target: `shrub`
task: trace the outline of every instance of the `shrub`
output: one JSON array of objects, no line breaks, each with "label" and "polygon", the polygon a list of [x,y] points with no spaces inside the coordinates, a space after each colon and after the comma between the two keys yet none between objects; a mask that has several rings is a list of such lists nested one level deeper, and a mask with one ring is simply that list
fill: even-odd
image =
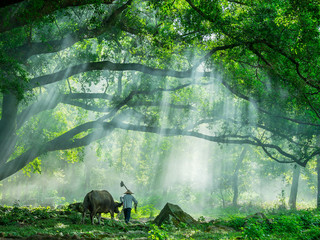
[{"label": "shrub", "polygon": [[299,217],[300,216],[295,215],[291,215],[289,216],[281,216],[277,218],[275,218],[273,223],[272,226],[274,232],[288,232],[292,234],[300,234],[303,224],[303,223]]},{"label": "shrub", "polygon": [[246,219],[242,217],[232,216],[229,218],[231,219],[226,222],[224,222],[224,225],[234,228],[236,230],[241,230],[242,226],[243,228],[246,222]]},{"label": "shrub", "polygon": [[263,239],[267,236],[265,231],[266,229],[263,223],[257,222],[259,221],[255,221],[249,220],[251,221],[248,221],[245,227],[241,228],[242,230],[242,235],[244,238],[251,239]]},{"label": "shrub", "polygon": [[152,226],[151,224],[151,230],[147,233],[150,235],[147,237],[153,239],[158,240],[169,239],[169,235],[165,228],[159,228],[158,226],[153,224]]}]

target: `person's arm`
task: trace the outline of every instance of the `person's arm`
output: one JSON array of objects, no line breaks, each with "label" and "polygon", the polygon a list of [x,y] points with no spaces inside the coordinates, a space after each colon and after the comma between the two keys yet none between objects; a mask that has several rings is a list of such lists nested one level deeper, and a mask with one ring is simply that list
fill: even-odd
[{"label": "person's arm", "polygon": [[132,199],[136,206],[138,203],[138,202],[133,196]]},{"label": "person's arm", "polygon": [[136,214],[137,212],[137,206],[138,202],[133,196],[132,199],[134,203],[134,207]]}]

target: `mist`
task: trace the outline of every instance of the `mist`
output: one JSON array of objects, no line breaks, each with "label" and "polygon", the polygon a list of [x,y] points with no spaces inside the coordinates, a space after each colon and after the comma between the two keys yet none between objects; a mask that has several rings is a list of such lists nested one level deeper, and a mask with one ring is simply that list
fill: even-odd
[{"label": "mist", "polygon": [[[192,46],[193,37],[187,45],[189,30],[183,29],[184,19],[176,19],[172,28],[163,28],[154,15],[158,10],[149,8],[153,20],[146,21],[148,14],[143,14],[144,5],[132,7],[131,11],[145,21],[137,22],[151,31],[145,37],[129,24],[126,29],[121,22],[116,26],[110,27],[113,23],[107,16],[112,17],[121,1],[111,6],[104,6],[100,9],[89,6],[76,10],[65,10],[69,17],[64,16],[64,11],[55,17],[55,22],[44,26],[38,26],[29,41],[39,43],[47,36],[50,43],[61,40],[58,50],[48,50],[32,55],[37,48],[23,49],[25,56],[24,67],[29,75],[31,88],[26,88],[24,101],[19,105],[15,148],[8,163],[27,151],[35,155],[21,170],[0,182],[0,204],[12,205],[18,202],[22,206],[59,206],[81,201],[90,190],[108,190],[117,202],[126,190],[119,185],[122,180],[133,193],[141,206],[151,206],[160,210],[168,202],[179,205],[182,209],[193,214],[215,217],[228,208],[245,208],[249,206],[258,206],[262,208],[289,208],[288,203],[293,175],[293,161],[274,161],[283,157],[277,147],[290,149],[285,156],[295,156],[298,151],[294,148],[295,136],[285,136],[270,130],[277,122],[260,109],[271,106],[272,114],[282,113],[271,100],[264,102],[262,92],[269,94],[277,93],[279,104],[288,101],[290,94],[284,86],[274,84],[267,72],[258,77],[257,84],[261,89],[255,89],[255,85],[245,82],[259,72],[251,69],[246,77],[239,78],[245,87],[237,89],[236,75],[242,75],[218,59],[208,60],[218,49],[212,49],[220,38],[217,34],[208,32],[201,37],[208,46]],[[315,163],[312,159],[305,169],[301,168],[301,177],[299,181],[298,208],[316,207],[316,180]],[[159,31],[163,34],[167,31],[178,32],[179,42],[162,46],[156,45],[167,38],[157,35]],[[311,146],[314,141],[306,138],[305,142],[297,144],[302,152],[300,145]],[[75,26],[87,33],[82,35],[71,29]],[[124,24],[132,20],[121,16]],[[107,22],[103,29],[99,28],[102,21]],[[44,153],[39,150],[43,145],[47,147]],[[227,61],[234,62],[232,53]],[[95,18],[98,11],[105,13]],[[171,49],[166,53],[161,47]],[[243,160],[240,154],[246,150]],[[228,66],[231,73],[227,74]]]},{"label": "mist", "polygon": [[[120,130],[113,133],[110,139],[94,143],[84,148],[81,161],[70,162],[61,154],[51,153],[41,158],[41,173],[27,173],[22,171],[3,181],[1,185],[1,204],[11,205],[17,202],[23,206],[48,206],[55,207],[76,202],[82,202],[86,193],[92,190],[108,190],[117,202],[126,190],[120,187],[120,180],[124,182],[138,200],[140,206],[153,206],[160,210],[168,202],[179,205],[183,209],[192,214],[203,215],[220,216],[224,208],[232,207],[232,178],[237,158],[241,151],[243,146],[229,145],[222,145],[190,137],[162,137],[155,134],[142,133]],[[291,166],[272,162],[266,159],[261,159],[258,163],[251,160],[259,158],[259,154],[254,153],[258,149],[250,149],[248,156],[244,159],[239,176],[239,198],[238,202],[240,206],[252,205],[273,208],[279,207],[283,200],[287,206],[290,190]],[[310,179],[301,178],[299,182],[298,208],[315,206],[315,192],[310,186]],[[288,178],[273,176],[273,168],[281,168]],[[264,165],[269,165],[272,169],[268,171]],[[148,146],[155,149],[153,151],[147,150]],[[99,154],[95,151],[100,147]],[[218,213],[213,209],[220,209]]]},{"label": "mist", "polygon": [[[104,189],[109,191],[118,202],[126,189],[120,187],[120,181],[124,181],[126,185],[133,192],[142,206],[153,206],[160,209],[168,202],[177,204],[191,213],[203,215],[212,214],[212,209],[222,209],[232,206],[233,188],[233,179],[238,157],[245,146],[249,150],[239,169],[239,193],[238,204],[276,207],[284,203],[287,205],[292,175],[291,165],[277,163],[263,156],[261,149],[253,146],[217,143],[193,137],[180,136],[168,137],[162,136],[163,130],[171,125],[176,121],[184,123],[186,129],[195,127],[195,121],[201,114],[201,110],[180,111],[181,115],[177,118],[172,119],[173,112],[169,104],[175,96],[170,93],[164,92],[160,97],[159,120],[160,129],[156,134],[139,132],[127,130],[115,130],[107,137],[82,148],[80,151],[68,150],[64,152],[51,152],[43,156],[39,157],[40,163],[34,162],[23,170],[2,182],[0,199],[1,203],[11,205],[17,202],[21,205],[42,206],[50,206],[54,207],[82,201],[86,193],[92,190]],[[208,123],[200,124],[196,127],[200,133],[218,135],[224,132],[226,127],[233,125],[232,121],[242,121],[244,113],[253,127],[259,119],[254,104],[249,102],[245,108],[243,102],[236,98],[222,87],[219,75],[215,73],[211,83],[206,88],[193,90],[193,94],[203,95],[214,117],[217,121],[212,124]],[[64,112],[66,120],[71,120],[69,127],[79,124],[75,118],[80,112],[73,106],[67,106],[57,105],[56,101],[59,97],[56,84],[51,84],[42,89],[40,96],[46,95],[46,99],[51,99],[45,105],[52,105],[56,112]],[[308,206],[315,206],[315,193],[311,186],[312,177],[299,180],[299,192],[303,193],[303,198],[297,200]],[[103,71],[99,76],[101,80],[86,90],[93,93],[106,91],[104,81],[108,76]],[[118,122],[128,122],[131,118],[141,122],[140,117],[129,112],[117,118]],[[39,111],[36,104],[29,107],[22,117],[31,123],[30,116]],[[104,114],[89,112],[85,113],[85,121],[91,121]],[[142,85],[141,76],[132,74],[135,86]],[[81,84],[72,83],[66,87],[81,91]],[[52,126],[53,122],[44,122],[43,128]],[[167,80],[165,88],[169,89],[171,83]],[[278,169],[278,173],[274,176],[273,169]],[[114,82],[119,75],[113,74]],[[103,108],[108,110],[108,105]]]}]

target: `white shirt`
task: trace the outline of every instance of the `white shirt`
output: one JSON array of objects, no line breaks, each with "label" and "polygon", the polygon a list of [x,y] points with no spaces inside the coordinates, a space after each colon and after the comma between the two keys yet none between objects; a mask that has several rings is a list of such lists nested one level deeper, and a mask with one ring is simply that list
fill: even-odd
[{"label": "white shirt", "polygon": [[132,203],[133,201],[136,205],[138,203],[136,199],[130,194],[126,194],[122,197],[120,197],[120,201],[123,202],[123,206],[124,210],[126,208],[132,208]]}]

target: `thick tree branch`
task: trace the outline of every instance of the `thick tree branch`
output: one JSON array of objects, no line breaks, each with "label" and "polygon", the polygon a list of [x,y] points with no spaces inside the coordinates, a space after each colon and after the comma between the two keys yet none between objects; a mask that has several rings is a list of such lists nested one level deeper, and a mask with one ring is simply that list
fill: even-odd
[{"label": "thick tree branch", "polygon": [[137,71],[156,76],[170,76],[180,78],[187,78],[192,76],[190,70],[182,72],[172,70],[168,70],[158,69],[146,66],[141,64],[135,63],[113,63],[109,61],[103,61],[101,62],[94,62],[83,64],[76,65],[71,67],[52,74],[46,75],[32,79],[30,82],[32,88],[49,84],[60,81],[71,76],[81,73],[90,71],[99,70],[122,71]]},{"label": "thick tree branch", "polygon": [[186,3],[187,1],[189,5],[201,16],[205,19],[210,21],[213,22],[213,19],[200,10],[197,6],[195,6],[191,0],[186,0]]},{"label": "thick tree branch", "polygon": [[[115,97],[109,94],[101,93],[72,93],[63,95],[58,93],[49,93],[50,97],[47,95],[40,96],[37,101],[28,107],[23,110],[17,117],[17,129],[21,128],[23,124],[33,116],[39,113],[50,109],[54,109],[59,103],[63,103],[83,108],[84,109],[97,112],[109,112],[115,109],[112,107],[100,107],[92,105],[77,101],[77,100],[92,99],[98,99],[111,100]],[[148,102],[143,102],[139,101],[136,103],[129,103],[129,100],[135,95],[151,95],[157,92],[172,91],[176,91],[194,84],[198,85],[202,83],[190,83],[182,85],[173,88],[167,89],[159,88],[148,91],[134,91],[129,95],[130,99],[124,100],[129,107],[140,106],[144,106],[148,107],[155,106],[159,106],[164,103]],[[195,108],[189,105],[184,105],[170,104],[168,103],[171,108],[182,109],[191,109],[195,110]]]},{"label": "thick tree branch", "polygon": [[195,71],[198,66],[204,61],[205,61],[216,52],[234,48],[240,46],[253,43],[252,42],[248,43],[239,43],[221,46],[215,47],[211,50],[202,58],[191,68],[185,71],[178,71],[167,69],[160,69],[154,68],[140,64],[136,63],[114,63],[109,61],[93,62],[82,64],[76,65],[65,69],[55,73],[42,76],[34,78],[30,82],[30,87],[32,88],[49,84],[60,81],[71,76],[81,73],[91,71],[99,70],[122,71],[136,71],[148,74],[155,76],[169,76],[179,78],[189,78],[199,76],[208,76],[210,73],[200,73]]},{"label": "thick tree branch", "polygon": [[[46,1],[43,5],[39,5],[39,1],[35,0],[28,1],[21,1],[22,3],[15,5],[11,5],[5,8],[0,8],[0,22],[2,23],[0,26],[0,33],[11,30],[15,28],[25,26],[25,25],[41,19],[46,16],[49,15],[55,11],[65,8],[97,3],[97,0],[54,0]],[[101,0],[101,4],[112,4],[115,0]]]},{"label": "thick tree branch", "polygon": [[82,40],[91,38],[95,38],[111,29],[117,19],[117,16],[123,12],[132,2],[132,0],[130,0],[120,7],[114,10],[110,16],[105,17],[101,25],[97,28],[90,30],[85,26],[82,27],[77,31],[58,40],[54,40],[46,42],[29,42],[17,48],[11,49],[12,53],[14,53],[16,57],[22,60],[28,59],[30,57],[34,55],[40,54],[57,52],[67,48]]},{"label": "thick tree branch", "polygon": [[285,151],[278,146],[273,144],[267,144],[263,143],[258,139],[254,137],[250,136],[231,135],[213,136],[206,135],[198,132],[190,131],[185,131],[181,129],[175,129],[163,128],[144,126],[137,125],[125,124],[121,122],[116,122],[114,126],[116,128],[120,128],[122,129],[143,132],[147,132],[154,133],[166,136],[190,136],[203,139],[210,141],[219,143],[234,144],[248,144],[256,146],[261,147],[265,150],[272,149],[276,151],[288,160],[280,160],[274,157],[273,157],[277,162],[286,163],[290,163],[295,162],[301,166],[305,166],[305,162],[303,158],[297,158],[293,155]]},{"label": "thick tree branch", "polygon": [[[212,124],[220,120],[224,120],[233,124],[235,124],[236,128],[238,127],[236,126],[251,126],[254,128],[259,128],[268,132],[275,136],[281,137],[283,139],[297,146],[304,147],[305,147],[305,144],[300,143],[294,140],[293,140],[291,132],[290,134],[289,132],[290,136],[284,134],[288,132],[281,132],[277,129],[273,129],[264,125],[260,124],[256,122],[252,123],[249,122],[251,121],[240,121],[233,119],[221,117],[217,118],[213,118],[203,119],[197,122],[193,125],[192,126],[188,126],[187,130],[193,129],[203,124]],[[317,148],[319,147],[309,145],[308,147],[311,148]],[[295,132],[296,136],[297,135],[301,134],[301,132]]]},{"label": "thick tree branch", "polygon": [[320,124],[312,123],[310,122],[306,122],[301,120],[295,119],[288,117],[282,115],[274,114],[265,110],[259,106],[259,102],[257,101],[253,101],[247,96],[238,91],[229,84],[223,79],[221,79],[221,83],[232,93],[236,96],[247,101],[251,102],[259,112],[266,114],[272,117],[290,121],[298,124],[312,126],[320,127]]},{"label": "thick tree branch", "polygon": [[0,4],[0,8],[2,8],[13,5],[14,4],[20,3],[24,1],[25,0],[8,0],[4,1],[1,1]]},{"label": "thick tree branch", "polygon": [[[92,122],[86,123],[77,127],[58,137],[53,140],[46,143],[40,146],[34,146],[16,158],[8,162],[4,163],[0,165],[0,181],[8,177],[17,172],[31,162],[36,158],[50,151],[63,150],[85,146],[89,145],[92,142],[105,137],[113,131],[113,127],[110,125],[108,129],[99,129],[99,125],[101,128],[101,123],[97,122]],[[98,129],[82,138],[77,139],[73,139],[73,137],[80,133],[82,133],[94,128]]]},{"label": "thick tree branch", "polygon": [[[186,131],[179,129],[154,127],[128,124],[114,120],[110,122],[102,122],[102,118],[95,121],[85,123],[74,128],[54,139],[38,147],[33,147],[18,157],[10,161],[0,165],[0,181],[20,170],[29,163],[41,155],[50,151],[63,150],[85,146],[89,145],[90,143],[107,136],[116,128],[134,131],[154,133],[166,136],[190,136],[203,139],[214,142],[232,144],[248,144],[260,147],[275,160],[282,163],[286,163],[295,162],[304,167],[307,162],[297,158],[293,155],[286,152],[276,145],[262,143],[259,139],[248,136],[233,135],[211,136],[192,131]],[[267,149],[272,149],[289,159],[283,161],[273,157]],[[81,138],[75,138],[78,134],[87,132],[92,130],[92,132]],[[319,151],[315,151],[312,156],[319,154]]]},{"label": "thick tree branch", "polygon": [[[190,6],[190,7],[198,13],[201,17],[210,22],[214,24],[214,26],[218,28],[224,35],[230,37],[230,39],[236,39],[228,33],[228,31],[224,29],[224,25],[221,18],[217,14],[220,11],[218,10],[210,13],[215,14],[216,14],[214,17],[212,17],[203,12],[203,11],[194,4],[193,4],[192,0],[186,0],[186,1]],[[238,38],[237,40],[239,40]]]},{"label": "thick tree branch", "polygon": [[315,114],[316,114],[317,118],[320,119],[320,115],[317,109],[314,107],[309,99],[306,94],[303,94],[304,97],[307,103]]},{"label": "thick tree branch", "polygon": [[317,81],[313,80],[303,76],[300,70],[300,64],[295,58],[291,56],[281,49],[278,48],[272,44],[266,41],[264,43],[271,49],[276,52],[280,54],[289,60],[295,67],[297,74],[305,83],[311,87],[317,89],[315,90],[320,90],[320,87]]},{"label": "thick tree branch", "polygon": [[[34,146],[16,158],[8,162],[3,161],[0,165],[0,181],[7,177],[8,177],[20,170],[25,166],[32,161],[37,157],[45,153],[52,151],[69,149],[88,145],[92,142],[106,136],[106,134],[110,134],[114,127],[111,125],[102,127],[103,121],[106,119],[114,117],[118,110],[130,101],[134,95],[134,92],[132,92],[121,102],[108,114],[95,121],[87,122],[76,127],[70,130],[56,138],[40,146]],[[91,130],[98,129],[98,130],[88,133],[85,137],[79,138],[74,138],[79,134],[83,134]]]},{"label": "thick tree branch", "polygon": [[99,99],[112,100],[114,97],[115,96],[104,93],[71,93],[63,96],[63,98],[67,100],[68,99],[74,100],[85,99]]},{"label": "thick tree branch", "polygon": [[[48,110],[53,109],[60,103],[64,103],[86,108],[85,106],[80,106],[73,100],[86,99],[99,99],[112,100],[113,96],[103,93],[72,93],[64,95],[56,92],[50,92],[49,94],[45,94],[38,97],[37,101],[32,104],[23,110],[17,117],[17,129],[20,129],[25,122],[27,121],[33,116],[41,112]],[[102,111],[97,108],[96,111]],[[89,110],[94,110],[93,108]]]},{"label": "thick tree branch", "polygon": [[[191,68],[185,71],[179,71],[162,69],[158,69],[135,63],[113,63],[109,61],[105,61],[101,62],[95,62],[86,64],[82,64],[71,67],[55,73],[35,78],[30,81],[31,87],[37,87],[56,82],[79,73],[90,71],[99,70],[122,71],[136,71],[155,76],[169,76],[179,78],[190,78],[198,76],[210,77],[211,73],[209,72],[194,72],[194,67]],[[320,126],[319,124],[310,123],[295,119],[270,113],[259,107],[259,102],[252,102],[260,112],[267,114],[274,117],[279,118],[290,121],[300,124],[314,126]],[[249,97],[239,92],[234,88],[229,85],[223,78],[220,82],[235,95],[247,101],[251,101]],[[211,55],[218,51],[236,47],[237,45],[232,44],[220,47],[213,48],[206,56],[202,58],[203,61],[207,59]],[[198,65],[196,63],[195,67]]]},{"label": "thick tree branch", "polygon": [[190,105],[170,104],[172,103],[166,102],[157,102],[141,101],[137,101],[139,102],[132,103],[128,103],[128,106],[131,107],[143,106],[148,107],[160,107],[162,105],[168,106],[171,109],[182,109],[186,110],[186,109],[195,111],[198,110],[194,107]]}]

